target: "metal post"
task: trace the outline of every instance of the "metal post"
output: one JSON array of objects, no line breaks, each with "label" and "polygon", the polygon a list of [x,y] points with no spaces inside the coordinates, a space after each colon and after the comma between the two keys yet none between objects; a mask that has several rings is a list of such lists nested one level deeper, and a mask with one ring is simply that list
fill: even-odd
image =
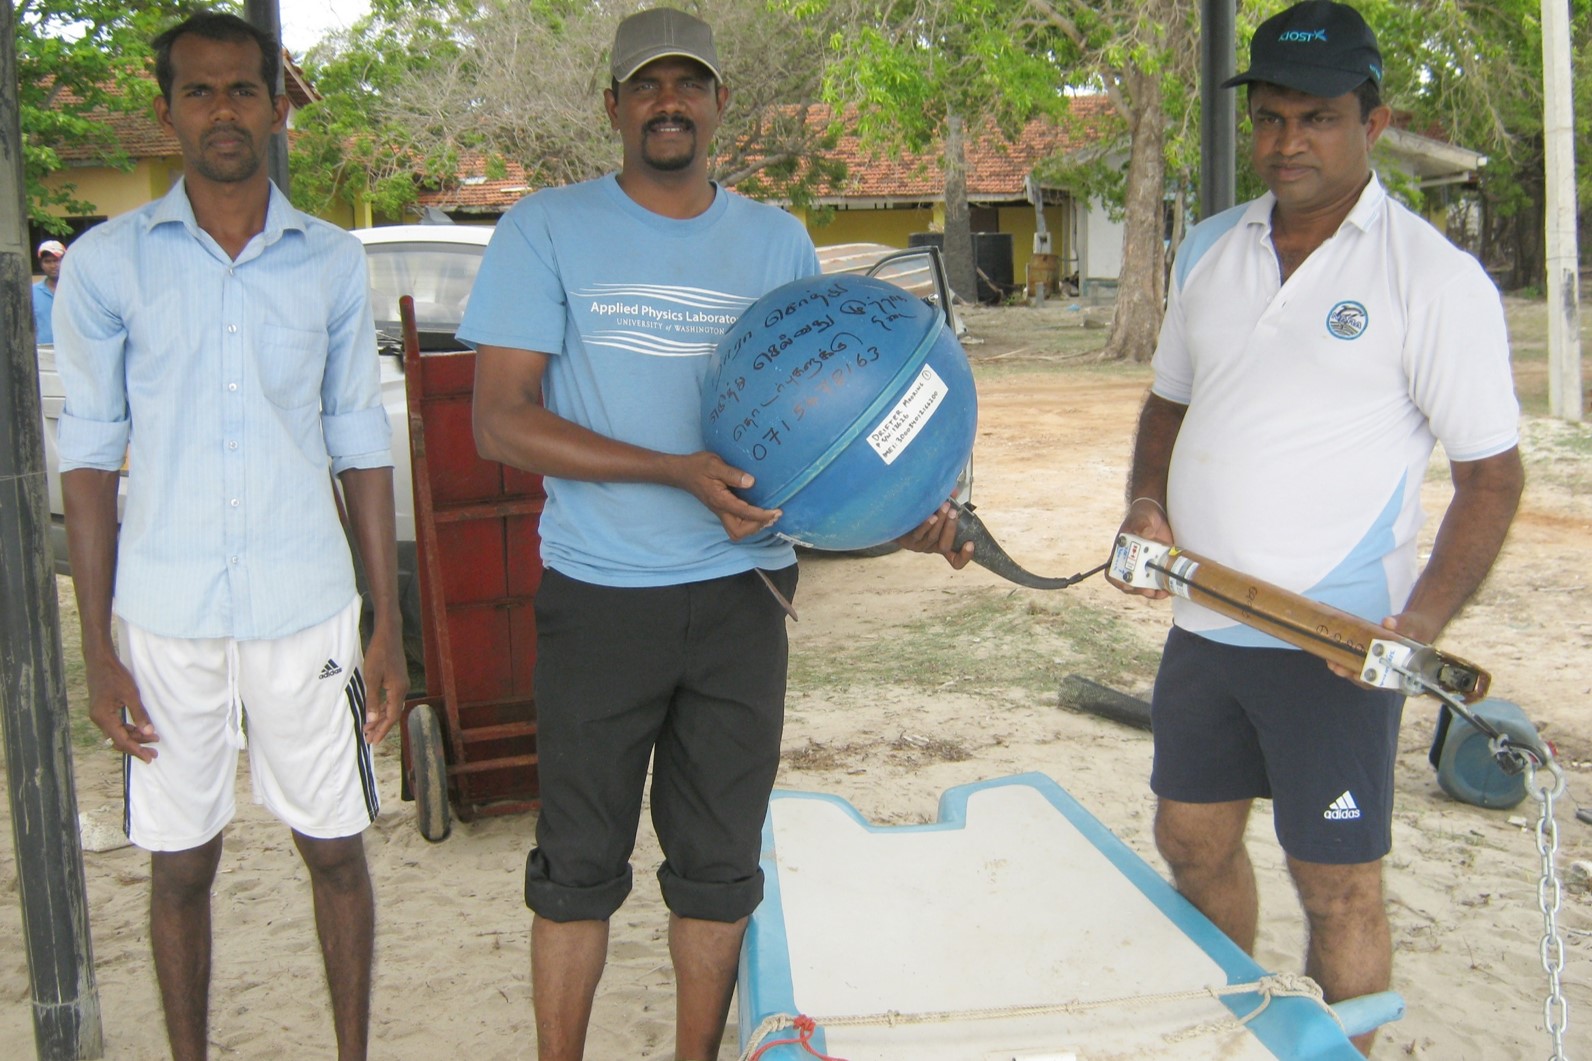
[{"label": "metal post", "polygon": [[1199,214],[1201,220],[1234,206],[1236,193],[1236,110],[1231,90],[1218,88],[1221,83],[1235,74],[1236,24],[1236,0],[1201,0],[1201,64],[1200,87],[1201,113],[1201,169],[1199,199]]},{"label": "metal post", "polygon": [[1546,214],[1545,271],[1548,319],[1549,405],[1552,416],[1573,422],[1582,421],[1585,401],[1582,393],[1577,216],[1570,26],[1568,0],[1542,0]]},{"label": "metal post", "polygon": [[101,1016],[94,972],[72,765],[55,580],[48,537],[48,514],[37,362],[30,296],[31,254],[27,244],[12,2],[0,2],[0,96],[0,719],[4,726],[6,765],[25,942],[28,959],[37,1057],[43,1061],[72,1061],[103,1056]]},{"label": "metal post", "polygon": [[[278,50],[281,51],[281,38],[280,17],[278,0],[245,0],[245,19],[252,25],[262,30],[278,43]],[[290,193],[287,134],[286,129],[272,137],[269,150],[268,169],[270,178],[285,195]],[[275,89],[278,95],[285,91],[285,71],[280,71]]]}]

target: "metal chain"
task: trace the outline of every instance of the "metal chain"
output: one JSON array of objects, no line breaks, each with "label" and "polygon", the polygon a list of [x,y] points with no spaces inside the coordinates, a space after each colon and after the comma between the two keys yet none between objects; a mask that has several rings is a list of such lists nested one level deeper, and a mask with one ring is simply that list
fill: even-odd
[{"label": "metal chain", "polygon": [[[1544,1002],[1544,1025],[1554,1044],[1550,1061],[1568,1061],[1563,1044],[1569,1021],[1568,1003],[1563,992],[1564,944],[1558,928],[1558,914],[1561,907],[1562,887],[1557,873],[1558,833],[1554,813],[1554,800],[1566,791],[1566,779],[1549,743],[1522,742],[1516,734],[1505,734],[1473,712],[1458,698],[1416,672],[1406,675],[1448,705],[1452,710],[1490,738],[1489,745],[1498,765],[1511,773],[1524,772],[1526,791],[1543,806],[1534,831],[1542,868],[1538,884],[1538,898],[1545,928],[1539,947],[1541,963],[1548,978],[1549,990]],[[1551,776],[1551,783],[1538,783],[1538,771],[1546,769]]]},{"label": "metal chain", "polygon": [[[1544,1002],[1544,1022],[1553,1044],[1552,1061],[1568,1061],[1564,1051],[1564,1040],[1569,1022],[1568,1004],[1562,989],[1562,972],[1565,964],[1563,939],[1559,931],[1557,918],[1561,907],[1562,889],[1556,870],[1556,858],[1559,846],[1557,826],[1554,817],[1554,799],[1565,791],[1566,779],[1557,761],[1549,757],[1546,763],[1538,763],[1533,755],[1522,755],[1527,792],[1542,805],[1536,826],[1536,844],[1541,860],[1542,869],[1538,884],[1538,898],[1545,928],[1539,948],[1542,966],[1548,978],[1548,993]],[[1538,784],[1537,777],[1539,768],[1546,768],[1552,776],[1552,784]]]}]

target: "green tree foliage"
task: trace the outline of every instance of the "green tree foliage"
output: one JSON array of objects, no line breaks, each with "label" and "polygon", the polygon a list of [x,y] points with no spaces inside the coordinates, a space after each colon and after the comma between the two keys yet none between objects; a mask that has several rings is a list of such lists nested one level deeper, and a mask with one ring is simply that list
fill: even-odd
[{"label": "green tree foliage", "polygon": [[[447,185],[467,156],[484,159],[490,175],[511,161],[522,166],[535,187],[597,176],[618,166],[619,146],[602,109],[602,90],[608,87],[607,55],[615,26],[625,14],[647,4],[633,0],[375,0],[369,17],[310,53],[305,67],[324,100],[300,112],[294,156],[294,196],[301,206],[317,210],[337,199],[370,201],[380,213],[398,216],[424,183]],[[841,173],[822,153],[834,137],[808,120],[808,104],[817,101],[823,37],[759,0],[706,0],[679,4],[711,22],[733,97],[715,144],[714,177],[748,195],[788,197],[800,206],[811,202],[813,188]]]},{"label": "green tree foliage", "polygon": [[69,144],[91,149],[97,162],[128,170],[132,164],[101,117],[106,112],[146,109],[158,90],[148,75],[151,55],[147,42],[176,17],[183,5],[169,0],[150,0],[130,4],[122,0],[19,0],[12,9],[17,58],[18,94],[29,218],[49,230],[64,234],[69,229],[60,214],[94,214],[95,204],[80,199],[70,181],[47,186],[44,178],[64,168],[57,146]]},{"label": "green tree foliage", "polygon": [[[1407,119],[1410,130],[1444,139],[1488,156],[1479,188],[1484,218],[1479,251],[1484,262],[1499,269],[1506,288],[1540,284],[1543,265],[1543,86],[1541,0],[1358,0],[1357,6],[1376,32],[1385,61],[1384,100]],[[1592,0],[1559,0],[1568,4],[1571,20],[1577,143],[1582,149],[1577,160],[1578,196],[1583,218],[1592,223],[1592,153],[1585,150],[1592,133]],[[1288,5],[1274,0],[1240,7],[1241,55],[1254,25]],[[1420,205],[1419,190],[1404,188],[1403,197]]]},{"label": "green tree foliage", "polygon": [[372,0],[368,14],[348,30],[336,33],[310,51],[301,64],[321,98],[298,111],[290,154],[292,196],[297,206],[318,213],[339,202],[370,205],[377,213],[398,218],[415,199],[418,181],[433,173],[448,174],[458,170],[457,149],[427,140],[423,131],[395,119],[391,102],[415,82],[465,61],[467,39],[454,28],[472,18],[477,7],[468,0]]},{"label": "green tree foliage", "polygon": [[[1365,12],[1378,33],[1388,68],[1387,96],[1395,107],[1413,113],[1412,130],[1430,132],[1487,155],[1480,186],[1485,219],[1480,250],[1484,262],[1498,268],[1506,288],[1541,284],[1543,271],[1543,227],[1545,206],[1541,0],[1379,0]],[[1573,62],[1578,70],[1574,91],[1580,153],[1577,168],[1583,217],[1592,219],[1587,192],[1592,183],[1592,154],[1587,151],[1592,88],[1585,75],[1592,64],[1592,1],[1561,0],[1571,12]]]},{"label": "green tree foliage", "polygon": [[1162,219],[1168,192],[1192,186],[1197,163],[1197,34],[1195,6],[1175,0],[1025,0],[1024,9],[1044,34],[1051,54],[1068,57],[1073,85],[1104,90],[1125,126],[1125,143],[1106,144],[1088,158],[1059,160],[1045,173],[1082,196],[1107,203],[1120,202],[1124,221],[1123,254],[1112,327],[1101,358],[1145,361],[1152,355],[1163,311],[1166,266]]},{"label": "green tree foliage", "polygon": [[831,61],[824,76],[824,93],[839,115],[852,106],[849,115],[862,142],[879,148],[921,152],[934,145],[943,146],[946,208],[945,254],[952,288],[969,295],[976,287],[966,191],[965,141],[992,121],[1013,135],[1036,113],[1060,109],[1062,77],[1051,56],[1035,46],[1035,36],[1019,17],[1020,7],[1009,0],[785,0],[786,9],[808,24],[827,24]]}]

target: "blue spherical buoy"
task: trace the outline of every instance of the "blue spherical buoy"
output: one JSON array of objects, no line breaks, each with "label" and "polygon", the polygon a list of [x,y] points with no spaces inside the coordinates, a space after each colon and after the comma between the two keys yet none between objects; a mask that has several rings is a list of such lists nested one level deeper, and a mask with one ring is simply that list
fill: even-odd
[{"label": "blue spherical buoy", "polygon": [[708,369],[703,392],[703,426],[707,447],[730,464],[755,476],[755,484],[741,494],[754,505],[784,511],[774,530],[797,543],[829,550],[862,549],[905,535],[949,496],[971,453],[976,427],[976,394],[967,358],[938,309],[887,281],[851,274],[811,277],[782,286],[755,302],[721,340]]}]

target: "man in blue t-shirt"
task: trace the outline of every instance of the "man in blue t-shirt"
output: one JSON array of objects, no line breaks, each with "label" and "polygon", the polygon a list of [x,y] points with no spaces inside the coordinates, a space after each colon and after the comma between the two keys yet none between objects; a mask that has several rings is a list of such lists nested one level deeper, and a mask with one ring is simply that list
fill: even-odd
[{"label": "man in blue t-shirt", "polygon": [[53,306],[63,258],[66,250],[62,243],[53,239],[42,242],[36,250],[43,278],[33,285],[31,291],[35,330],[35,340],[37,344],[53,344]]},{"label": "man in blue t-shirt", "polygon": [[818,273],[816,255],[801,223],[779,209],[738,197],[708,178],[708,149],[728,98],[709,25],[677,10],[658,8],[625,18],[615,35],[605,109],[624,146],[622,169],[601,179],[542,191],[519,203],[500,221],[476,282],[459,335],[478,349],[474,426],[481,455],[545,476],[548,498],[540,526],[545,573],[536,598],[536,686],[541,810],[526,873],[526,903],[534,911],[531,964],[540,1058],[582,1057],[593,997],[605,962],[609,919],[630,892],[633,849],[649,761],[653,763],[651,811],[665,859],[659,870],[678,988],[676,1057],[717,1057],[747,918],[761,899],[760,830],[779,760],[787,661],[784,608],[797,584],[794,552],[769,529],[781,513],[752,506],[734,493],[753,479],[705,449],[700,422],[700,386],[718,339],[754,300],[780,284]]}]

